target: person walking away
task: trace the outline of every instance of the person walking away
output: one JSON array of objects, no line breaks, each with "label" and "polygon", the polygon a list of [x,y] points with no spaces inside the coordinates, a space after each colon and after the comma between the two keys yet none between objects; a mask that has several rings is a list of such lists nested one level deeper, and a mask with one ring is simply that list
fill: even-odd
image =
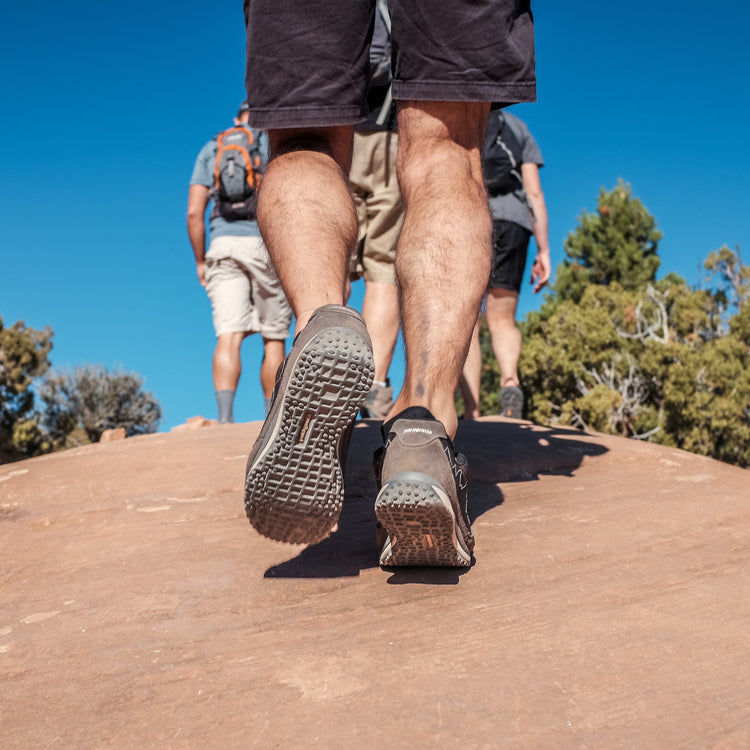
[{"label": "person walking away", "polygon": [[[245,338],[257,332],[263,338],[263,357],[260,368],[260,378],[267,414],[277,370],[283,361],[291,317],[291,310],[260,234],[256,218],[257,194],[267,160],[267,135],[247,126],[248,104],[243,102],[232,127],[206,143],[198,154],[190,182],[187,216],[188,235],[193,249],[199,282],[205,287],[211,302],[213,319],[217,340],[213,355],[212,368],[219,423],[234,422],[233,404],[241,373],[241,344]],[[210,201],[214,204],[209,218],[210,244],[206,253],[206,210]]]},{"label": "person walking away", "polygon": [[[426,0],[396,0],[390,4],[394,56],[393,97],[397,101],[399,139],[396,173],[407,209],[396,255],[406,362],[404,385],[382,427],[384,443],[377,453],[375,513],[387,535],[378,556],[382,566],[421,565],[468,567],[473,563],[474,540],[467,508],[467,460],[453,448],[458,421],[453,399],[490,272],[492,226],[482,177],[481,150],[490,104],[534,100],[535,92],[532,15],[525,0],[458,0],[447,4]],[[336,525],[343,502],[343,469],[351,426],[371,387],[374,369],[370,337],[360,314],[343,305],[350,255],[357,240],[356,215],[347,182],[352,156],[353,126],[366,117],[366,94],[374,5],[373,0],[333,0],[313,7],[298,0],[244,0],[247,35],[246,83],[250,96],[250,123],[268,129],[272,156],[258,196],[258,222],[297,320],[296,338],[282,370],[269,414],[248,456],[244,499],[247,516],[257,532],[280,541],[311,544],[324,539]]]},{"label": "person walking away", "polygon": [[[508,110],[496,110],[490,114],[485,139],[483,167],[493,225],[493,251],[491,272],[486,296],[485,311],[493,348],[500,370],[499,414],[519,420],[523,415],[524,396],[519,380],[518,365],[522,347],[522,336],[516,324],[516,312],[526,264],[530,239],[533,233],[537,252],[531,271],[531,283],[536,294],[541,290],[550,278],[551,268],[546,204],[540,181],[539,170],[543,165],[542,154],[536,141],[523,121]],[[465,406],[465,418],[470,419],[480,416],[478,408],[481,373],[481,355],[477,324],[472,335],[472,343],[465,363],[460,387]]]}]

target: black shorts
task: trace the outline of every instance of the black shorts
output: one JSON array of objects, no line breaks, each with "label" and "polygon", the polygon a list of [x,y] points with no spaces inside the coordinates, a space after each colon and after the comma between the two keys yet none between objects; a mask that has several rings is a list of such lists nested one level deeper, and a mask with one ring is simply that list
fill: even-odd
[{"label": "black shorts", "polygon": [[527,229],[515,223],[496,219],[493,223],[493,253],[491,271],[488,288],[500,288],[519,293],[521,288],[527,259],[529,241],[532,233]]},{"label": "black shorts", "polygon": [[[353,124],[365,119],[370,45],[376,0],[244,0],[247,33],[246,80],[251,125],[261,128],[310,127]],[[476,101],[506,104],[535,100],[533,21],[529,0],[453,0],[443,3],[432,0],[399,0],[392,4],[393,98],[422,101]]]}]

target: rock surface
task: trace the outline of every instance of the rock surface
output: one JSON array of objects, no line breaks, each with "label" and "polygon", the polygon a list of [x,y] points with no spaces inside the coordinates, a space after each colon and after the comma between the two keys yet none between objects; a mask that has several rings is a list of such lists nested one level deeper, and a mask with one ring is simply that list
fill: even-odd
[{"label": "rock surface", "polygon": [[126,439],[126,430],[122,427],[115,428],[104,430],[101,435],[99,442],[106,443]]},{"label": "rock surface", "polygon": [[0,467],[0,722],[3,748],[444,748],[750,748],[750,473],[687,453],[610,437],[487,419],[461,426],[457,445],[469,455],[477,564],[470,570],[381,570],[376,563],[371,455],[379,440],[376,422],[360,423],[354,432],[347,474],[347,496],[337,532],[319,545],[308,549],[275,543],[258,536],[245,521],[241,498],[245,460],[260,423],[187,430],[85,447]]}]

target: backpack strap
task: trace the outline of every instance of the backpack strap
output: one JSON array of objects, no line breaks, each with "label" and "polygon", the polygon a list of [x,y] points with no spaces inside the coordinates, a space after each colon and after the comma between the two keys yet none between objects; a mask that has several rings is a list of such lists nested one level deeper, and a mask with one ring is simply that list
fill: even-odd
[{"label": "backpack strap", "polygon": [[[390,113],[393,101],[392,94],[392,82],[386,93],[383,104],[376,120],[376,125],[381,126],[384,124]],[[391,36],[391,20],[386,0],[377,0],[377,10],[379,11],[389,36]]]},{"label": "backpack strap", "polygon": [[380,12],[382,18],[387,30],[389,37],[391,34],[391,21],[387,3],[386,0],[377,0],[377,8]]}]

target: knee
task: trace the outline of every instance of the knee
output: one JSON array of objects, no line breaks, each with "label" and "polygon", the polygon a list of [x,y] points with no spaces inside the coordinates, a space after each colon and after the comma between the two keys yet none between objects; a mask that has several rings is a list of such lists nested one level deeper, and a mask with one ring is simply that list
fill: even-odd
[{"label": "knee", "polygon": [[520,337],[520,331],[516,323],[514,315],[503,313],[492,315],[487,311],[486,318],[491,335],[516,336]]},{"label": "knee", "polygon": [[217,339],[216,349],[215,350],[217,355],[230,356],[235,354],[239,354],[242,342],[246,334],[242,332],[232,332],[219,335]]},{"label": "knee", "polygon": [[301,129],[287,129],[273,130],[269,132],[269,140],[272,159],[271,167],[274,158],[298,152],[312,152],[331,157],[339,163],[344,160],[350,159],[350,154],[353,136],[353,129],[349,126]]},{"label": "knee", "polygon": [[492,223],[481,173],[481,164],[478,152],[475,154],[449,139],[441,138],[428,138],[421,142],[413,142],[398,157],[398,176],[408,215],[411,210],[418,216],[424,216],[425,210],[429,215],[434,207],[439,207],[439,215],[449,222],[454,232],[458,234],[475,237],[487,251],[488,263],[492,229]]},{"label": "knee", "polygon": [[461,190],[473,191],[484,200],[485,196],[481,167],[481,147],[487,115],[488,105],[477,103],[407,102],[402,104],[399,114],[399,148],[397,166],[401,188],[405,195],[411,190],[417,189],[421,191],[427,186],[448,182],[459,185]]},{"label": "knee", "polygon": [[400,150],[397,165],[399,184],[407,202],[417,194],[431,189],[440,190],[449,185],[455,188],[457,182],[470,181],[472,176],[470,153],[454,142],[446,138],[433,137],[409,142]]}]

